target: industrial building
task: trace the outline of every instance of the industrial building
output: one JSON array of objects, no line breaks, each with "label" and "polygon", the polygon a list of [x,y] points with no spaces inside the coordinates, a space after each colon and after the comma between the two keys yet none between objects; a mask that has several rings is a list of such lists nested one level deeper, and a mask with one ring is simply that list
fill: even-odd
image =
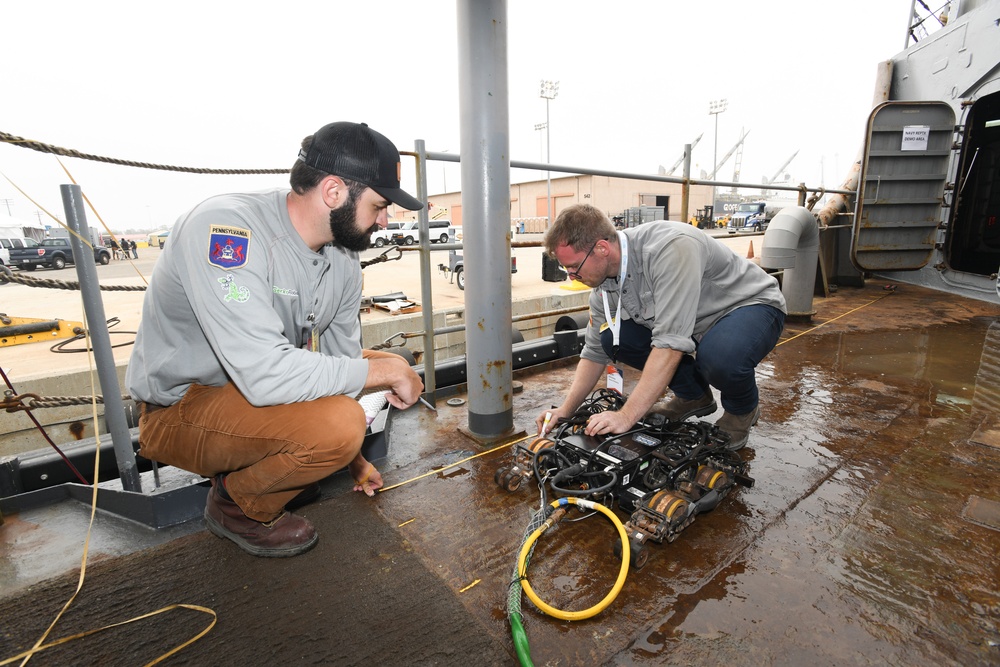
[{"label": "industrial building", "polygon": [[[680,221],[682,217],[682,184],[650,179],[646,181],[607,176],[582,174],[556,177],[510,184],[510,209],[511,221],[521,232],[543,232],[548,213],[547,194],[551,190],[552,213],[553,219],[565,208],[578,203],[592,204],[613,218],[632,208],[645,207],[663,207],[661,218]],[[449,218],[455,226],[462,226],[462,191],[429,195],[430,218]],[[691,212],[711,202],[712,188],[708,186],[692,186],[689,205]],[[415,219],[416,213],[406,212],[400,219]],[[519,229],[522,221],[525,228]]]}]

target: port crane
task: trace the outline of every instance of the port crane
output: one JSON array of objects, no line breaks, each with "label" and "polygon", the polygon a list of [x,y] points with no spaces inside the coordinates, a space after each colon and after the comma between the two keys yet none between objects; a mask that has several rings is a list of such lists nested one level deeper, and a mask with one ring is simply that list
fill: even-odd
[{"label": "port crane", "polygon": [[[776,181],[791,162],[797,155],[799,151],[797,150],[779,167],[771,178],[764,181],[765,185],[770,185]],[[766,190],[761,192],[766,196],[767,192]]]},{"label": "port crane", "polygon": [[743,149],[743,142],[741,141],[738,145],[735,156],[734,171],[732,181],[734,183],[731,189],[731,194],[736,194],[738,190],[738,186],[734,185],[739,182],[742,161]]},{"label": "port crane", "polygon": [[[682,163],[685,157],[685,153],[683,151],[682,154],[669,170],[663,170],[663,174],[668,176],[672,176],[677,169]],[[690,144],[692,153],[695,147],[699,142],[704,134],[702,133]]]},{"label": "port crane", "polygon": [[715,171],[708,175],[707,180],[714,180],[718,171],[728,160],[742,145],[749,133],[749,130],[742,131],[742,136],[734,146],[723,156],[716,166]]}]

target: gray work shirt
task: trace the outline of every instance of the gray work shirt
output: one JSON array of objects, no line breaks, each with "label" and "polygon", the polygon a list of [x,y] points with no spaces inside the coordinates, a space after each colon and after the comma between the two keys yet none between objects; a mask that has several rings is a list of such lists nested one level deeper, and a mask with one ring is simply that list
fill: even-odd
[{"label": "gray work shirt", "polygon": [[667,348],[690,354],[695,350],[695,341],[723,316],[739,307],[756,304],[771,305],[785,312],[786,305],[776,279],[752,262],[739,256],[715,239],[690,225],[668,221],[655,221],[624,230],[628,246],[627,274],[619,284],[619,278],[609,278],[593,290],[589,301],[591,322],[587,330],[581,357],[605,365],[609,360],[601,347],[600,334],[606,318],[602,292],[607,292],[610,316],[615,317],[620,292],[622,300],[622,319],[629,319],[652,330],[652,348]]},{"label": "gray work shirt", "polygon": [[357,253],[329,244],[317,252],[310,249],[292,225],[286,206],[287,188],[257,193],[220,195],[203,202],[176,223],[156,264],[143,303],[142,318],[126,375],[127,390],[135,400],[166,406],[178,402],[192,383],[220,387],[231,380],[252,405],[263,406],[300,402],[338,394],[354,396],[365,386],[369,363],[362,359],[359,312],[363,278]]}]

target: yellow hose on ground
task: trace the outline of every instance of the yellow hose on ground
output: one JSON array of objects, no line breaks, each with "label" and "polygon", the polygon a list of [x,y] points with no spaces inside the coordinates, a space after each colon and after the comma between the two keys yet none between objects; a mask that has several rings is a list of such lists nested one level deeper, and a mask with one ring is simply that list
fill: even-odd
[{"label": "yellow hose on ground", "polygon": [[622,548],[621,568],[617,580],[607,596],[591,608],[580,611],[565,611],[555,608],[541,600],[534,592],[527,579],[527,559],[535,542],[552,524],[547,522],[533,532],[523,544],[518,561],[518,570],[521,574],[521,581],[524,592],[536,607],[547,614],[560,619],[573,621],[587,619],[601,612],[617,597],[623,586],[627,575],[630,562],[630,544],[623,525],[616,515],[604,505],[575,497],[565,497],[549,504],[555,508],[569,504],[576,504],[587,509],[597,510],[610,519],[617,529],[621,540]]}]

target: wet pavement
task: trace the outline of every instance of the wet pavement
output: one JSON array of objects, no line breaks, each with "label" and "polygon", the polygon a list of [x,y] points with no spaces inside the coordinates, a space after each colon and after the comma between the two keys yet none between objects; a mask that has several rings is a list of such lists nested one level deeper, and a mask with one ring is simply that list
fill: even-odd
[{"label": "wet pavement", "polygon": [[[758,369],[763,415],[743,453],[755,486],[735,489],[714,511],[702,514],[671,544],[649,544],[649,564],[630,573],[616,601],[592,619],[570,623],[547,616],[523,600],[524,623],[536,665],[871,665],[1000,665],[1000,424],[1000,306],[902,285],[891,291],[874,282],[864,289],[843,289],[817,302],[812,322],[790,322],[778,347]],[[88,568],[87,583],[53,637],[128,618],[172,603],[203,604],[219,616],[217,626],[164,664],[516,664],[506,613],[506,594],[521,538],[540,500],[528,483],[512,494],[497,487],[493,472],[509,462],[509,447],[476,442],[466,434],[466,407],[447,404],[439,398],[437,415],[421,407],[395,414],[389,432],[389,456],[379,465],[390,488],[372,501],[350,493],[342,476],[326,481],[323,500],[301,511],[320,527],[321,544],[309,554],[286,561],[255,560],[194,524],[178,528],[179,536],[128,555],[110,549]],[[558,524],[537,542],[528,577],[538,596],[559,609],[584,609],[597,603],[613,585],[619,566],[611,523],[599,516]],[[207,626],[207,614],[184,609],[39,654],[31,664],[143,664]],[[0,597],[0,661],[34,642],[75,589],[78,574],[71,571]],[[564,363],[515,374],[524,389],[514,397],[516,431],[531,431],[534,416],[563,395],[574,366]],[[29,517],[7,517],[0,542],[0,563],[18,561],[17,535],[28,534]]]}]

